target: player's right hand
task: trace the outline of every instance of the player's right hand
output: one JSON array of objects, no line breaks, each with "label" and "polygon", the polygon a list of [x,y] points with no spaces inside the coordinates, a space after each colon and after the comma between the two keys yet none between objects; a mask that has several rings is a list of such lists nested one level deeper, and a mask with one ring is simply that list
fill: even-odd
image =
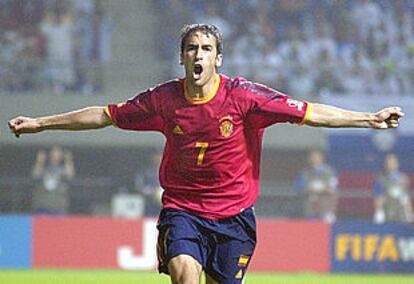
[{"label": "player's right hand", "polygon": [[15,118],[8,121],[8,125],[10,129],[11,132],[15,134],[16,137],[18,137],[22,134],[29,133],[36,133],[41,131],[41,129],[40,125],[36,119],[27,117],[20,116]]}]

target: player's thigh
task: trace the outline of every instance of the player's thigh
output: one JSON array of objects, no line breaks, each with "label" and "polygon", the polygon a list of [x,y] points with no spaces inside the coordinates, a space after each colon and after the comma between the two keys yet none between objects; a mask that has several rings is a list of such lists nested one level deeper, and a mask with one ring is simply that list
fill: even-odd
[{"label": "player's thigh", "polygon": [[205,272],[206,280],[206,284],[220,284],[216,281],[210,276],[206,273]]},{"label": "player's thigh", "polygon": [[202,267],[200,263],[193,257],[185,254],[181,254],[170,259],[168,264],[168,268],[172,282],[172,283],[183,284],[197,284],[199,283],[202,271]]},{"label": "player's thigh", "polygon": [[198,265],[204,266],[207,252],[205,248],[202,245],[203,241],[199,238],[201,234],[191,218],[184,215],[182,213],[170,210],[164,212],[160,219],[158,227],[159,233],[157,247],[157,251],[159,263],[159,272],[169,274],[169,264],[172,259],[178,256],[184,255],[185,256],[192,256],[188,261],[186,257],[176,259],[173,263],[191,264],[194,259]]},{"label": "player's thigh", "polygon": [[218,243],[213,253],[212,260],[207,266],[205,270],[212,280],[214,280],[218,283],[223,284],[238,284],[242,283],[247,271],[250,261],[255,249],[256,241],[252,239],[247,241],[233,240],[227,241],[220,243]]}]

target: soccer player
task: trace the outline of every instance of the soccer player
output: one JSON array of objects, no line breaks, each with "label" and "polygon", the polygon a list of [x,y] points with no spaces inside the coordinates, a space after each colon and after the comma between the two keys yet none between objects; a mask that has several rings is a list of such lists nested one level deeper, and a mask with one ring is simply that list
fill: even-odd
[{"label": "soccer player", "polygon": [[241,78],[230,78],[217,72],[223,60],[223,44],[221,32],[216,26],[195,24],[186,26],[182,29],[180,62],[185,68],[185,78],[173,80],[149,89],[120,104],[111,104],[106,107],[96,106],[61,114],[36,118],[18,117],[9,121],[9,127],[16,136],[23,134],[57,129],[70,130],[94,129],[114,125],[122,129],[160,131],[166,138],[166,144],[160,168],[160,183],[164,190],[162,199],[163,205],[158,224],[159,236],[158,249],[159,271],[170,274],[172,283],[199,283],[202,271],[206,272],[207,283],[242,283],[256,244],[256,232],[253,206],[259,194],[259,167],[262,137],[265,128],[276,123],[288,122],[293,124],[330,127],[362,127],[379,129],[396,128],[403,113],[399,107],[389,107],[374,113],[348,111],[336,107],[299,101],[270,88]]},{"label": "soccer player", "polygon": [[384,157],[384,167],[382,173],[379,174],[376,179],[373,193],[374,195],[374,209],[375,209],[373,221],[376,223],[395,222],[410,223],[414,221],[414,217],[410,197],[409,177],[405,173],[401,172],[399,160],[395,154],[389,153]]}]

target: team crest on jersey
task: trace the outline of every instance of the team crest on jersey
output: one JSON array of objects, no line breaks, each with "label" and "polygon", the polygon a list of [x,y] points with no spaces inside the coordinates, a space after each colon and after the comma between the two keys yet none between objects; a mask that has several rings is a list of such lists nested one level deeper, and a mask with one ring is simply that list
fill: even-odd
[{"label": "team crest on jersey", "polygon": [[225,116],[220,119],[220,127],[219,125],[221,135],[226,138],[231,136],[232,132],[233,134],[234,126],[232,121],[232,117],[228,115],[229,116]]}]

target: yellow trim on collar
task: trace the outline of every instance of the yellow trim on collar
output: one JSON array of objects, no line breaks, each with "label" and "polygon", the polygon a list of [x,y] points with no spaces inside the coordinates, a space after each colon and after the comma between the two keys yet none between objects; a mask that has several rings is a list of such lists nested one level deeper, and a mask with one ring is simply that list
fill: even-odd
[{"label": "yellow trim on collar", "polygon": [[213,99],[217,93],[220,83],[221,80],[220,75],[217,74],[216,76],[214,88],[211,94],[205,97],[201,98],[193,98],[188,95],[187,88],[186,80],[184,80],[184,93],[186,100],[193,104],[201,104],[206,103]]}]

